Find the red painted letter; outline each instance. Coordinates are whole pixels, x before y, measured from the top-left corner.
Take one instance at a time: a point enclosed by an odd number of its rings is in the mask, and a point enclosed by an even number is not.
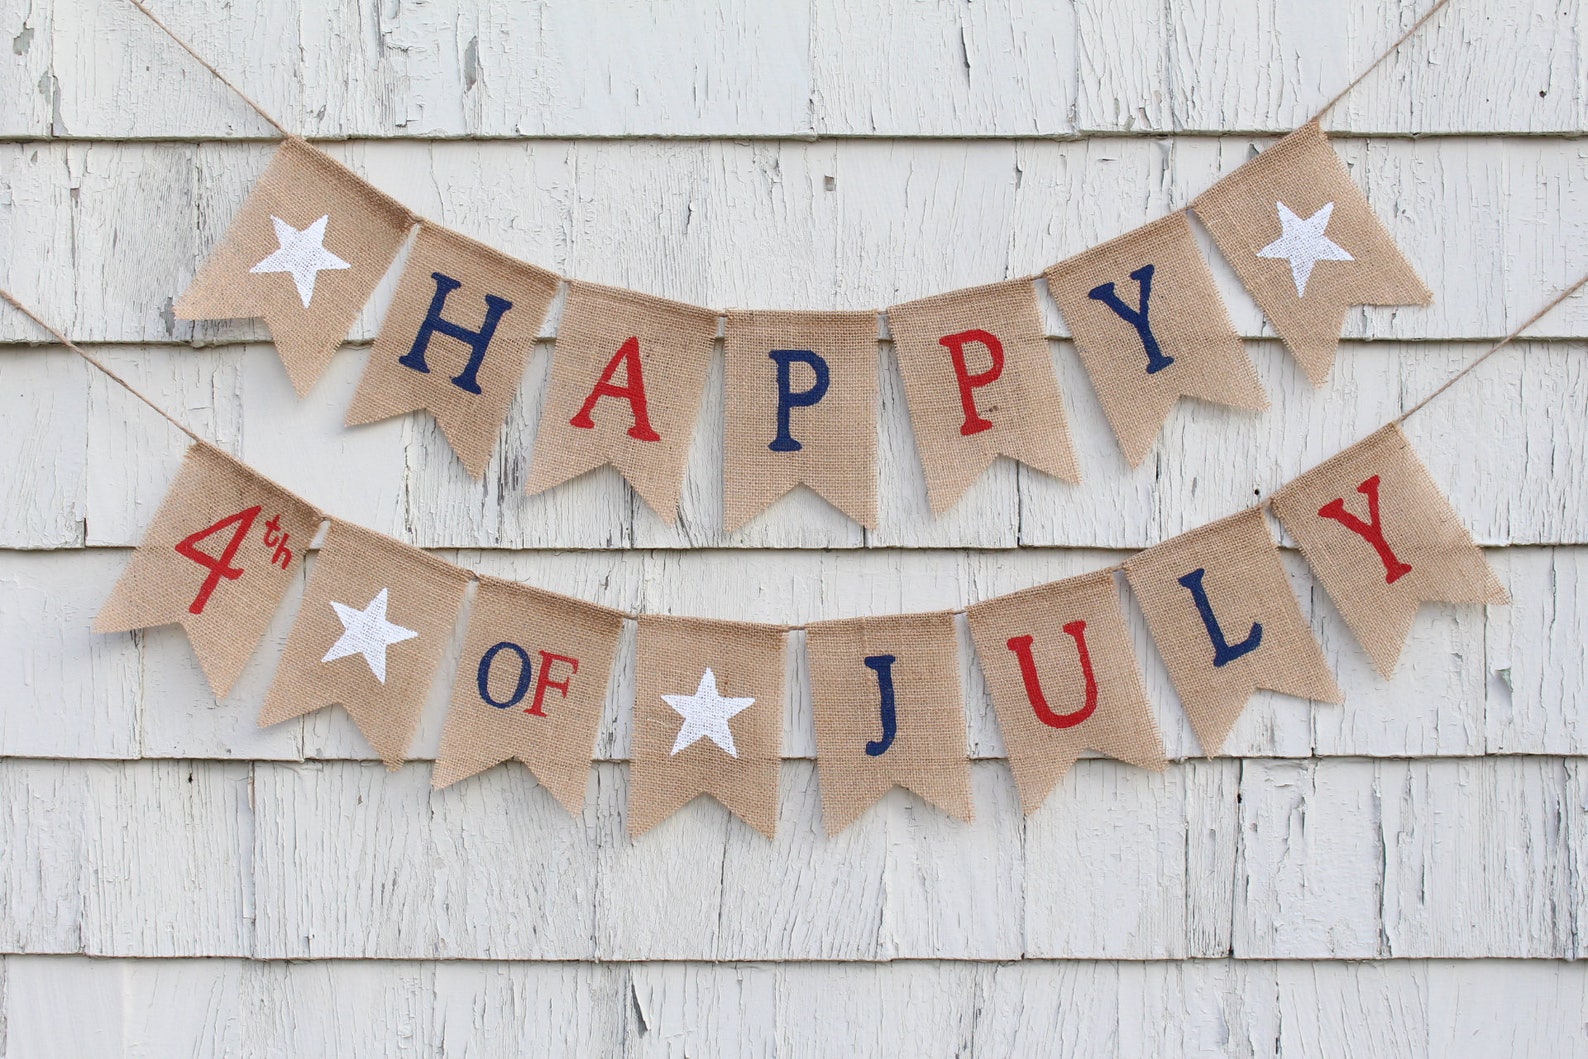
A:
[[[243,575],[244,569],[230,565],[242,542],[261,510],[259,505],[229,516],[184,538],[173,546],[176,551],[210,571],[189,608],[190,613],[197,615],[202,613],[212,593],[222,578],[236,580]],[[218,558],[197,550],[197,544],[213,534],[233,525],[238,527]]]
[[[994,424],[981,416],[977,411],[973,391],[977,388],[990,384],[1000,377],[1004,364],[1004,352],[999,338],[984,330],[973,329],[940,338],[940,344],[949,349],[956,374],[965,419],[960,431],[963,436],[969,436],[992,428]],[[991,366],[985,371],[974,374],[970,373],[966,363],[964,346],[972,341],[987,348],[991,358]]]
[[[579,664],[577,659],[547,652],[543,650],[538,652],[541,660],[536,679],[532,705],[523,712],[538,716],[545,716],[543,705],[544,694],[548,687],[558,690],[566,698],[572,676],[577,673]],[[553,662],[567,663],[571,668],[570,674],[559,681],[549,677]]]
[[[1080,619],[1063,625],[1062,630],[1075,640],[1085,686],[1085,703],[1079,710],[1063,714],[1055,713],[1049,706],[1042,690],[1031,649],[1033,638],[1030,634],[1008,639],[1007,646],[1017,656],[1026,693],[1036,715],[1045,724],[1056,729],[1066,729],[1083,723],[1094,713],[1098,703],[1098,688],[1085,638],[1086,623]]]
[[[644,441],[659,441],[660,437],[651,426],[648,416],[647,398],[640,359],[638,337],[629,337],[607,365],[594,388],[577,414],[570,420],[570,424],[578,428],[594,429],[591,413],[600,397],[615,397],[630,402],[634,423],[627,432],[634,439]],[[615,385],[612,381],[620,365],[625,369],[625,380],[622,386]]]
[[[1379,491],[1380,479],[1377,474],[1362,482],[1356,490],[1366,496],[1371,522],[1365,523],[1345,509],[1343,498],[1338,498],[1327,503],[1319,509],[1319,516],[1337,521],[1366,540],[1375,550],[1384,566],[1386,583],[1391,584],[1412,570],[1411,566],[1399,560],[1387,543],[1383,534],[1380,519]]]

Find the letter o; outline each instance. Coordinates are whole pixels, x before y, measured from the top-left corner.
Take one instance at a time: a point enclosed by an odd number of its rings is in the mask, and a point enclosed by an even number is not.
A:
[[[532,667],[528,654],[519,644],[503,640],[487,650],[481,658],[477,673],[477,684],[480,697],[486,704],[499,709],[506,709],[517,705],[526,695],[530,687]],[[516,686],[510,696],[504,701],[498,701],[491,696],[489,685],[490,672],[495,656],[505,649],[517,654],[521,667]]]

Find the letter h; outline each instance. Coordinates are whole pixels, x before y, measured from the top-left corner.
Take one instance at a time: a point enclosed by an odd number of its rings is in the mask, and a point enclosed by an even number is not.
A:
[[[473,331],[446,320],[441,315],[448,295],[462,286],[462,282],[439,272],[433,272],[432,277],[436,284],[436,290],[410,351],[399,359],[399,364],[422,373],[430,372],[425,356],[432,336],[437,332],[455,339],[471,348],[470,358],[462,371],[450,381],[466,392],[478,395],[482,392],[477,380],[477,374],[501,317],[512,307],[512,302],[491,294],[484,295],[487,309],[484,322],[478,331]]]

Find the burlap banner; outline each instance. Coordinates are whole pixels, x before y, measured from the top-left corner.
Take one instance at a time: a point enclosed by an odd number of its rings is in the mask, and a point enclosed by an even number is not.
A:
[[[386,767],[395,769],[403,763],[434,675],[451,638],[470,573],[394,540],[353,525],[334,521],[311,570],[305,595],[258,721],[264,727],[336,704],[344,706]]]
[[[1051,267],[1044,275],[1069,328],[1111,426],[1131,466],[1142,463],[1179,397],[1188,396],[1244,409],[1263,410],[1269,405],[1261,384],[1219,296],[1183,211],[1169,216]]]
[[[613,660],[625,620],[621,613],[512,582],[482,576],[472,608],[451,701],[431,782],[437,790],[511,758],[521,761],[572,815],[580,814]]]
[[[1143,687],[1112,574],[1103,571],[1010,594],[968,608],[968,619],[980,666],[986,678],[1025,813],[1033,813],[1084,751],[1092,750],[1141,767],[1160,770],[1167,766],[1161,738]]]
[[[407,210],[322,152],[297,138],[285,139],[229,229],[173,309],[178,319],[264,318],[293,386],[301,397],[317,381],[406,238],[413,221]]]
[[[1321,384],[1331,369],[1346,310],[1354,305],[1427,305],[1433,297],[1371,209],[1316,121],[1301,127],[1223,179],[1192,202],[1192,209],[1207,227],[1227,259],[1314,384]]]
[[[1260,688],[1331,703],[1341,702],[1341,693],[1298,606],[1261,508],[1251,510],[1196,529],[1134,556],[1124,564],[1130,586],[1140,602],[1150,630],[1206,756],[1217,755],[1251,693]]]
[[[668,525],[676,521],[688,450],[717,331],[716,312],[629,291],[571,281],[555,347],[551,375],[535,446],[527,493],[538,493],[610,462]]]
[[[949,814],[968,821],[973,813],[956,633],[951,612],[821,621],[807,627],[807,644],[824,824],[829,835],[843,830],[895,785],[908,789]]]
[[[260,641],[289,584],[303,570],[303,557],[323,518],[318,511],[222,452],[202,443],[189,447],[181,469],[127,567],[94,621],[94,631],[103,633],[178,623],[184,628],[215,695],[226,695]]]
[[[820,313],[731,311],[725,316],[726,404],[724,439],[724,520],[727,531],[736,530],[795,486],[805,484],[854,521],[874,530],[877,523],[877,429],[878,409],[877,316],[874,312]]]
[[[948,510],[998,455],[1008,456],[1062,480],[1076,482],[1080,477],[1033,282],[1027,278],[937,296],[892,307],[886,312],[904,382],[913,429],[925,473],[929,500],[934,514]]]
[[[1273,495],[1272,507],[1381,674],[1391,676],[1421,602],[1508,604],[1508,594],[1397,425],[1392,424],[1303,475]]]
[[[560,281],[559,276],[525,264],[454,232],[423,223],[407,261],[390,310],[380,330],[345,421],[352,426],[422,409],[430,411],[471,477],[482,476]]]
[[[639,837],[701,794],[709,794],[769,839],[775,834],[786,677],[786,633],[775,627],[701,619],[646,615],[638,618],[636,678],[627,830]]]

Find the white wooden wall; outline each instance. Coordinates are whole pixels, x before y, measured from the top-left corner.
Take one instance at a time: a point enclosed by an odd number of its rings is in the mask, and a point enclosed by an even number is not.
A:
[[[253,719],[285,637],[295,595],[232,696],[213,700],[179,631],[96,637],[87,628],[175,471],[183,439],[11,312],[0,325],[0,1042],[4,1056],[1157,1055],[1463,1057],[1588,1055],[1588,886],[1588,475],[1588,299],[1576,299],[1410,425],[1414,441],[1512,589],[1513,608],[1426,608],[1395,680],[1381,681],[1293,554],[1294,585],[1348,696],[1343,708],[1259,695],[1218,759],[1199,754],[1136,612],[1137,645],[1175,765],[1162,775],[1083,760],[1036,815],[1023,821],[980,678],[965,656],[977,822],[960,826],[898,791],[838,838],[822,837],[803,666],[791,672],[779,836],[771,843],[702,801],[634,844],[622,833],[633,641],[624,645],[584,816],[572,820],[515,764],[431,794],[426,761],[388,775],[339,711],[259,731]],[[623,608],[783,621],[951,606],[1085,570],[1248,503],[1406,407],[1588,266],[1588,73],[1579,0],[1458,0],[1331,116],[1354,176],[1437,295],[1433,308],[1356,311],[1331,381],[1313,391],[1216,255],[1220,284],[1275,401],[1263,416],[1185,405],[1144,467],[1126,468],[1056,314],[1053,347],[1086,480],[1072,488],[1002,462],[945,518],[930,519],[896,373],[885,351],[881,528],[865,534],[810,496],[793,496],[735,535],[720,531],[720,364],[694,444],[681,526],[669,530],[609,471],[532,499],[521,495],[548,360],[536,357],[485,481],[468,480],[429,421],[416,417],[346,431],[340,424],[390,283],[310,398],[296,401],[259,325],[178,323],[170,307],[266,162],[269,129],[122,0],[0,0],[0,280],[202,432],[331,511],[473,565]],[[261,102],[416,210],[548,268],[710,305],[859,308],[1028,273],[1178,206],[1301,119],[1414,20],[1427,0],[763,0],[156,0],[159,13]],[[436,689],[416,753],[434,754],[444,701]]]

